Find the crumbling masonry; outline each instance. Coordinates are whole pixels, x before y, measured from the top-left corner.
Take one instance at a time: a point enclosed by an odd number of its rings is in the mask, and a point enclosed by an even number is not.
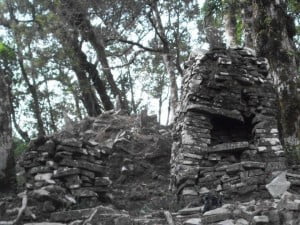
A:
[[[186,196],[198,195],[202,187],[224,193],[225,198],[231,196],[240,196],[249,193],[258,193],[265,190],[265,184],[269,181],[271,172],[285,170],[285,161],[283,149],[279,137],[277,120],[277,99],[268,70],[268,61],[264,58],[257,58],[250,49],[214,49],[203,55],[192,56],[185,66],[185,74],[183,79],[182,96],[177,116],[175,117],[174,139],[171,162],[173,180],[177,193]]]

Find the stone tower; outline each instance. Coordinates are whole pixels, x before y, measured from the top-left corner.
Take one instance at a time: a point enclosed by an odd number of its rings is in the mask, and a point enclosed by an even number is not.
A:
[[[257,58],[254,52],[249,49],[214,49],[203,55],[194,55],[185,65],[185,74],[183,80],[181,101],[174,125],[174,141],[172,149],[171,170],[174,186],[178,194],[185,196],[193,196],[198,195],[201,188],[222,192],[225,197],[238,196],[255,192],[260,193],[265,190],[265,185],[271,177],[272,172],[284,170],[286,166],[284,152],[279,138],[277,118],[278,114],[278,106],[275,89],[268,73],[268,61],[264,58]]]

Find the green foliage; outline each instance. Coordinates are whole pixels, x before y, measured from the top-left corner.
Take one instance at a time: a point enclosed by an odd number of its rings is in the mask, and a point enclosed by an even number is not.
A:
[[[244,25],[242,19],[240,15],[238,15],[237,18],[236,32],[236,36],[237,40],[236,39],[237,44],[241,45],[242,43],[242,38],[244,30]]]
[[[222,0],[206,0],[201,10],[202,11],[203,21],[205,24],[205,26],[210,25],[212,25],[216,27],[220,27],[222,25],[222,21],[224,10],[224,5]]]
[[[10,61],[14,60],[16,56],[14,50],[4,43],[2,42],[0,42],[0,59],[8,61]]]
[[[15,158],[18,159],[21,155],[27,148],[28,147],[28,143],[27,143],[20,139],[16,137],[13,137],[13,149]]]

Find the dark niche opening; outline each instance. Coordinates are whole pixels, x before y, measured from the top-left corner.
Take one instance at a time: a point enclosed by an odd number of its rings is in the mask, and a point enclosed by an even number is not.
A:
[[[248,141],[249,143],[253,141],[252,128],[253,130],[252,119],[254,117],[245,117],[243,122],[233,119],[221,116],[216,116],[211,119],[212,128],[211,133],[211,146],[216,145],[224,143],[237,142]]]

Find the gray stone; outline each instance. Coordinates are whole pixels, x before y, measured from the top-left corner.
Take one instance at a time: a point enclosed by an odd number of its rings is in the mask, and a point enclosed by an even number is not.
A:
[[[62,223],[48,222],[40,222],[38,223],[26,223],[23,225],[66,225],[68,224]]]
[[[67,139],[63,139],[61,142],[62,145],[74,147],[81,148],[82,146],[82,142],[77,140],[74,138],[71,138]]]
[[[219,152],[230,151],[234,151],[246,149],[249,147],[249,143],[245,141],[243,142],[239,142],[225,143],[213,146],[209,149],[209,152]]]
[[[286,192],[289,188],[291,184],[286,178],[286,172],[281,172],[276,178],[271,181],[271,183],[267,184],[266,187],[269,192],[273,197],[274,198],[280,198],[284,192]]]
[[[269,225],[269,217],[264,215],[260,216],[254,216],[253,219],[253,223],[251,224],[256,225]]]
[[[245,161],[241,162],[241,163],[244,168],[262,168],[262,169],[266,167],[266,164],[263,162],[246,161]]]
[[[185,223],[182,224],[187,225],[202,225],[201,218],[193,218],[189,219],[183,222]]]
[[[98,197],[98,194],[96,192],[83,188],[78,188],[80,189],[75,189],[71,190],[72,195],[74,195],[76,197]]]
[[[50,218],[51,221],[58,222],[69,222],[69,221],[85,219],[89,218],[92,213],[93,213],[94,209],[90,208],[92,209],[71,210],[69,211],[64,211],[51,213]]]
[[[132,223],[127,212],[123,211],[120,211],[110,208],[111,207],[99,206],[95,208],[96,212],[92,214],[94,215],[90,218],[90,222],[91,224],[95,224],[99,223],[100,220],[101,222],[101,223],[109,225],[128,225]]]
[[[108,186],[112,184],[112,181],[108,178],[110,177],[96,177],[95,180],[95,186]]]
[[[51,172],[51,169],[49,167],[45,166],[36,166],[38,167],[34,167],[29,170],[29,173],[33,175],[37,174],[38,173],[47,173]]]
[[[223,207],[208,211],[203,214],[202,220],[203,224],[206,224],[213,223],[229,219],[231,218],[231,211],[227,208],[223,206]]]
[[[216,225],[235,225],[235,224],[234,220],[223,220],[225,221],[217,222]]]
[[[242,121],[243,123],[244,120],[240,112],[239,112],[235,110],[228,110],[219,108],[209,107],[204,105],[198,104],[190,104],[192,105],[188,105],[186,109],[187,111],[192,110],[190,111],[194,110],[212,115],[217,115],[226,117],[240,121]]]
[[[64,151],[74,153],[78,153],[84,155],[88,155],[88,153],[86,149],[81,148],[73,146],[58,145],[57,147],[57,151]]]
[[[250,223],[246,220],[241,218],[236,221],[236,225],[249,225]]]
[[[44,182],[51,184],[53,184],[57,183],[55,181],[51,179],[53,175],[52,173],[39,173],[35,175],[34,178],[35,181],[46,181]]]
[[[178,211],[179,214],[182,215],[190,215],[200,213],[202,209],[202,207],[193,207],[191,208],[185,208]]]
[[[59,167],[57,170],[53,171],[53,178],[59,178],[72,175],[78,175],[80,172],[81,171],[77,168],[60,167]]]
[[[63,159],[59,164],[64,166],[68,166],[72,167],[85,169],[87,170],[101,174],[104,174],[105,170],[105,167],[100,165],[91,163],[83,160],[77,160]]]

